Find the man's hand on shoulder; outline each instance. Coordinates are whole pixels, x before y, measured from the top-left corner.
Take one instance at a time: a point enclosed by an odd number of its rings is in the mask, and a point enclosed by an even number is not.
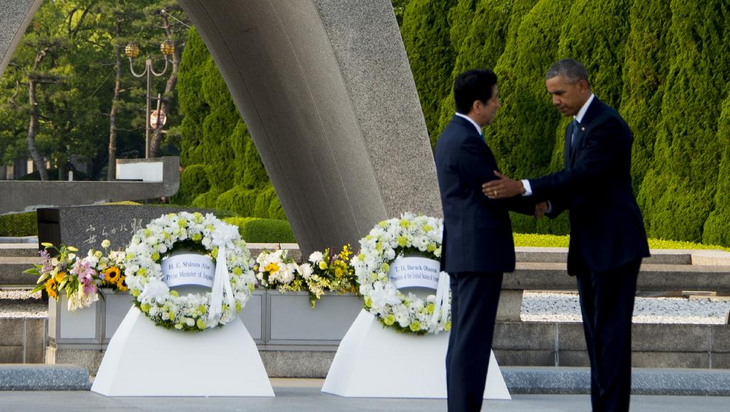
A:
[[[524,194],[525,193],[525,189],[521,181],[511,179],[497,171],[493,171],[496,177],[497,175],[497,179],[487,182],[482,185],[482,191],[489,199],[502,199]]]

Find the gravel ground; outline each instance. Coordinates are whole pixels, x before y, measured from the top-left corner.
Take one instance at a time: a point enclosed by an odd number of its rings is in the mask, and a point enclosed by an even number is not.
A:
[[[634,323],[710,324],[723,324],[727,313],[730,309],[730,299],[709,298],[705,299],[667,298],[651,298],[637,297],[634,312]],[[525,292],[522,304],[521,317],[522,321],[541,322],[580,322],[581,318],[579,302],[577,293],[535,292]],[[15,318],[19,317],[34,318],[40,318],[47,317],[47,305],[40,297],[40,293],[32,294],[26,290],[0,289],[0,318]]]
[[[48,316],[47,309],[47,303],[42,300],[40,292],[33,294],[30,291],[22,289],[0,289],[0,318],[44,318]]]
[[[640,323],[702,324],[723,324],[727,313],[730,309],[730,300],[715,298],[700,299],[674,298],[653,298],[637,297],[635,304],[633,322]],[[545,322],[581,322],[581,317],[578,293],[537,292],[524,292],[520,318],[524,321]]]

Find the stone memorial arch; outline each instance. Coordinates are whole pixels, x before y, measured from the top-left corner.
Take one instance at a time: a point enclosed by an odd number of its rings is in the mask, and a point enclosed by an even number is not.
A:
[[[441,215],[434,161],[415,85],[390,0],[178,0],[205,42],[225,80],[258,150],[303,252],[351,243],[357,250],[357,241],[378,221],[408,211],[430,215]],[[0,15],[0,76],[4,70],[41,0],[4,0]]]

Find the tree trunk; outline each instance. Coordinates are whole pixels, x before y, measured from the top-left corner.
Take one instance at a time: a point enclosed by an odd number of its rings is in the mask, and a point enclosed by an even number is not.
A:
[[[161,111],[167,115],[169,114],[170,100],[174,92],[177,83],[180,61],[180,52],[176,44],[175,50],[172,55],[172,70],[170,76],[167,81],[164,95],[160,108]],[[162,136],[163,127],[160,123],[159,127],[155,127],[158,125],[150,125],[153,129],[153,133],[150,144],[150,158],[158,157]],[[168,40],[172,38],[172,30],[170,25],[168,16],[163,13],[163,28],[165,29]]]
[[[31,76],[29,78],[29,94],[30,116],[30,122],[27,135],[29,152],[42,181],[48,181],[48,174],[43,159],[36,148],[35,139],[38,129],[39,114],[36,97],[36,90],[37,84],[36,79]]]
[[[110,129],[108,155],[107,180],[110,181],[116,180],[116,143],[117,139],[116,116],[120,99],[122,68],[122,60],[121,53],[122,47],[121,42],[121,28],[122,18],[118,15],[116,19],[116,35],[115,56],[116,62],[115,66],[116,72],[116,77],[113,100],[110,113]]]

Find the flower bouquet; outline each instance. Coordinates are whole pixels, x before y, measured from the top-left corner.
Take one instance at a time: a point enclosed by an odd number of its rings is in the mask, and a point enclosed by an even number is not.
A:
[[[275,289],[282,293],[287,292],[296,292],[304,290],[304,279],[301,273],[301,267],[289,256],[285,250],[277,250],[273,252],[262,251],[257,258],[254,266],[254,270],[260,286],[267,289]]]
[[[345,245],[340,253],[334,254],[332,249],[328,248],[321,252],[317,251],[312,253],[309,257],[309,262],[302,264],[300,271],[306,283],[307,289],[309,293],[310,306],[314,308],[317,302],[325,292],[344,293],[358,293],[359,286],[357,280],[354,269],[350,265],[350,260],[352,253],[350,245]]]
[[[109,250],[110,244],[110,240],[104,240],[101,245],[104,250],[102,251],[91,249],[88,251],[87,258],[96,270],[101,281],[100,286],[104,288],[110,288],[115,292],[127,292],[128,288],[126,284],[126,277],[124,274],[124,263],[125,253],[122,251],[113,251]]]
[[[105,252],[90,249],[86,256],[81,258],[78,254],[79,250],[75,247],[62,244],[55,246],[50,243],[41,243],[44,248],[40,253],[42,262],[23,272],[38,276],[37,285],[32,292],[45,290],[51,298],[58,299],[60,293],[66,293],[68,300],[68,310],[72,311],[89,306],[99,299],[98,287],[110,287],[117,291],[123,292],[127,291],[124,275],[122,275],[124,253],[109,251],[110,242],[105,239],[102,243]],[[56,251],[53,257],[51,251]]]
[[[37,286],[32,291],[36,292],[45,289],[50,298],[58,299],[60,293],[65,292],[68,299],[68,310],[73,312],[77,309],[87,307],[99,299],[97,286],[101,283],[90,261],[85,258],[81,259],[77,256],[78,249],[72,246],[67,246],[62,244],[57,247],[50,243],[41,243],[44,248],[40,253],[42,262],[23,272],[38,276]],[[48,250],[55,250],[58,254],[53,258]]]

